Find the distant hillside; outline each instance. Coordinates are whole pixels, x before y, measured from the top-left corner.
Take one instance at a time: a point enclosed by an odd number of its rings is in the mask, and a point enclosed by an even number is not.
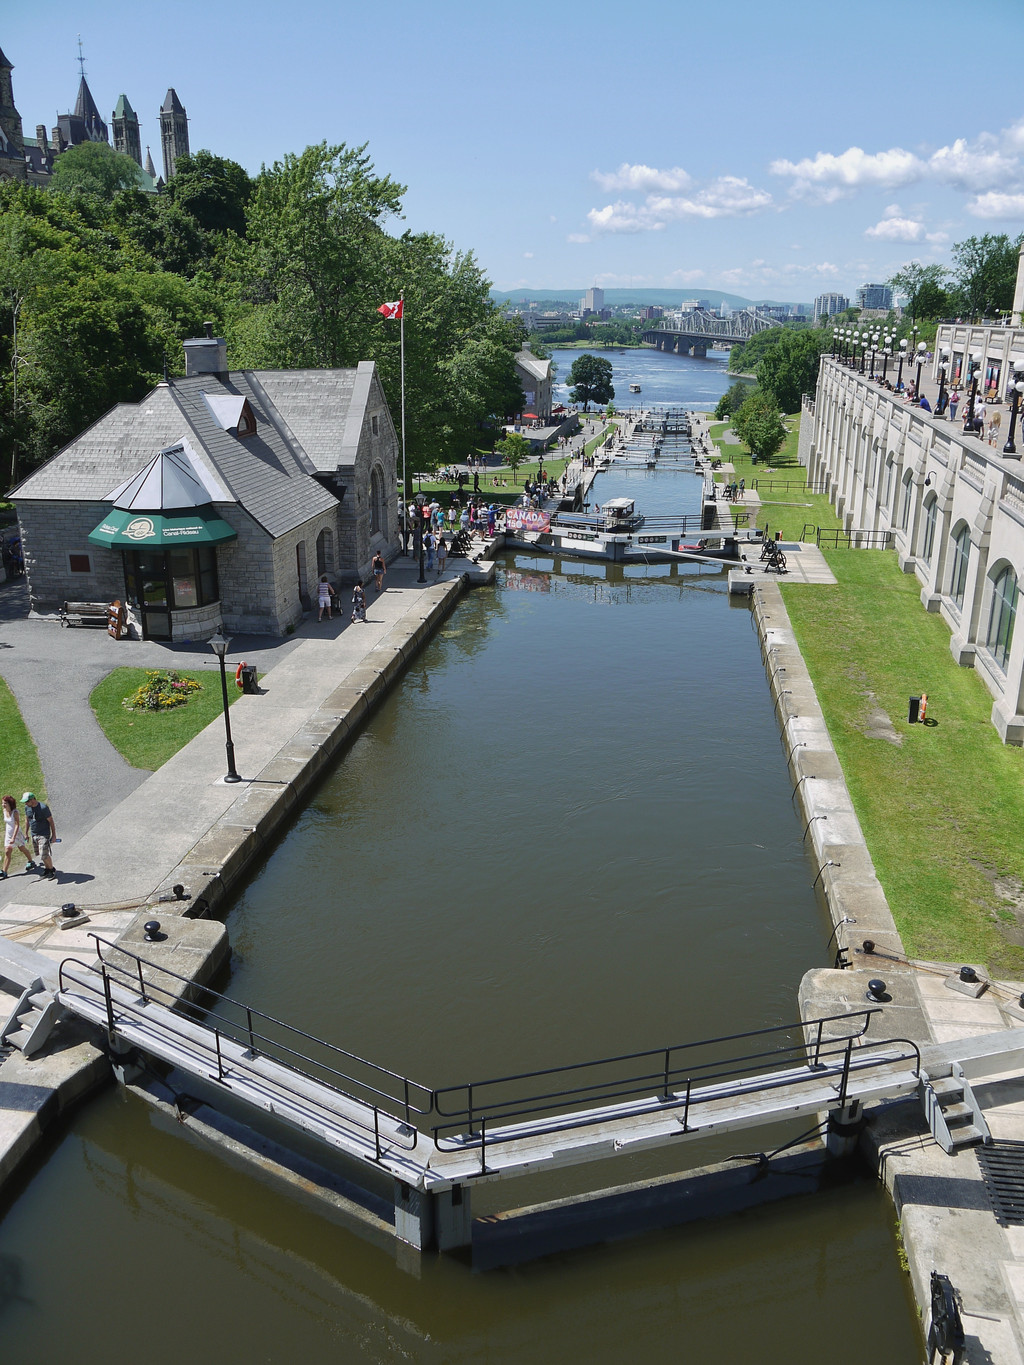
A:
[[[754,300],[712,288],[695,287],[688,289],[605,289],[604,294],[606,304],[613,305],[625,304],[675,306],[684,301],[696,298],[707,299],[715,308],[724,301],[734,308],[745,308],[755,303],[773,306],[791,306],[798,301],[761,298]],[[511,303],[550,301],[562,301],[576,306],[586,291],[586,287],[578,289],[518,289],[505,291],[491,290],[491,296],[496,302]]]

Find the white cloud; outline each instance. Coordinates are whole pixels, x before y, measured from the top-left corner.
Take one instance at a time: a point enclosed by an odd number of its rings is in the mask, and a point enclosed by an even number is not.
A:
[[[596,170],[591,172],[591,177],[605,192],[624,191],[639,193],[659,191],[675,193],[689,188],[692,182],[691,177],[680,167],[661,170],[642,164],[631,164],[624,161],[616,171],[607,173]]]
[[[922,221],[905,215],[898,204],[891,204],[884,211],[882,219],[875,225],[866,229],[864,235],[877,240],[915,242],[920,241],[924,234],[924,225]]]
[[[944,245],[950,241],[950,237],[948,233],[940,231],[925,234],[925,240],[930,243],[937,246]]]
[[[851,147],[839,155],[823,152],[796,162],[783,159],[773,161],[769,168],[772,174],[792,179],[791,193],[794,197],[815,199],[831,203],[860,187],[895,188],[922,177],[924,165],[915,155],[900,148],[871,154],[858,147]]]
[[[1024,217],[1024,193],[1008,193],[996,191],[990,191],[979,195],[967,204],[967,211],[977,217],[987,219],[1019,219]]]
[[[567,235],[567,241],[571,243],[576,243],[578,244],[590,242],[591,238],[588,234],[580,233],[571,233]]]
[[[533,251],[527,251],[523,253],[524,259],[533,259],[534,255]]]
[[[701,269],[688,269],[690,270],[677,269],[669,274],[668,279],[669,283],[676,283],[688,286],[703,281],[706,277],[706,272]]]
[[[769,193],[750,184],[745,178],[721,176],[690,196],[670,196],[650,194],[642,204],[621,200],[589,211],[587,216],[592,229],[599,233],[634,233],[663,230],[669,223],[695,218],[708,220],[729,217],[744,217],[770,207],[773,201]]]

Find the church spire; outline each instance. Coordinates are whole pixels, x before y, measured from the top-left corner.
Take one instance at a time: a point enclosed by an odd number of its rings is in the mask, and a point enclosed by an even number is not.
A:
[[[164,178],[168,182],[175,173],[177,160],[181,157],[189,154],[189,143],[187,114],[174,89],[169,88],[159,114],[164,168]]]
[[[155,180],[156,178],[156,171],[151,154],[150,146],[147,143],[146,152],[146,158],[144,168],[147,174]]]

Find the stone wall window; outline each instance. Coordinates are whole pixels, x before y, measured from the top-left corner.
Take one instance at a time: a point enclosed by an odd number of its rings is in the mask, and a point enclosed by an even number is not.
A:
[[[1017,576],[1011,567],[1006,565],[994,580],[988,631],[986,641],[987,647],[1001,669],[1006,669],[1011,649],[1018,593]]]
[[[326,528],[319,533],[316,541],[317,573],[318,578],[324,574],[332,574],[334,570],[334,540],[332,531]]]
[[[900,524],[902,529],[906,530],[909,525],[910,513],[912,502],[912,471],[908,470],[903,477],[902,507]]]
[[[891,502],[893,491],[893,487],[896,469],[896,463],[892,454],[890,454],[887,461],[886,470],[886,476],[884,496],[884,501],[887,507],[891,507]]]
[[[379,418],[377,414],[373,414],[371,417],[371,431],[374,436],[379,435]]]
[[[950,586],[950,594],[958,609],[962,610],[964,603],[971,543],[969,526],[964,522],[952,537],[952,568]]]
[[[91,555],[87,552],[68,552],[67,559],[69,572],[73,574],[91,574],[92,570]]]
[[[371,534],[379,533],[387,537],[387,521],[385,499],[385,486],[383,472],[379,465],[375,465],[372,470],[371,477],[370,500],[371,522]]]
[[[930,565],[933,553],[937,514],[937,496],[933,494],[927,500],[924,507],[925,520],[922,543],[922,556],[925,562]]]

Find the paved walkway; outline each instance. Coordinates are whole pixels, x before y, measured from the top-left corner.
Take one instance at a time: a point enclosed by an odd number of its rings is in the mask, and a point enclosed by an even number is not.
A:
[[[209,667],[214,658],[207,646],[171,646],[153,642],[115,641],[97,628],[64,629],[45,621],[26,620],[23,584],[13,583],[0,589],[0,600],[9,619],[0,620],[0,674],[9,684],[37,744],[61,844],[54,850],[59,880],[49,884],[27,874],[17,874],[0,883],[0,904],[57,905],[70,898],[95,905],[144,897],[203,834],[240,791],[221,782],[225,764],[223,723],[220,717],[155,774],[131,768],[110,745],[87,704],[90,690],[114,667],[124,664],[139,666]],[[401,556],[389,567],[386,591],[379,596],[369,587],[367,623],[350,623],[347,610],[318,625],[312,613],[291,638],[241,637],[231,642],[231,662],[244,658],[262,671],[264,696],[240,698],[231,709],[237,766],[243,774],[259,771],[314,710],[434,583],[454,580],[467,567],[463,561],[421,586],[416,583],[417,565]]]

